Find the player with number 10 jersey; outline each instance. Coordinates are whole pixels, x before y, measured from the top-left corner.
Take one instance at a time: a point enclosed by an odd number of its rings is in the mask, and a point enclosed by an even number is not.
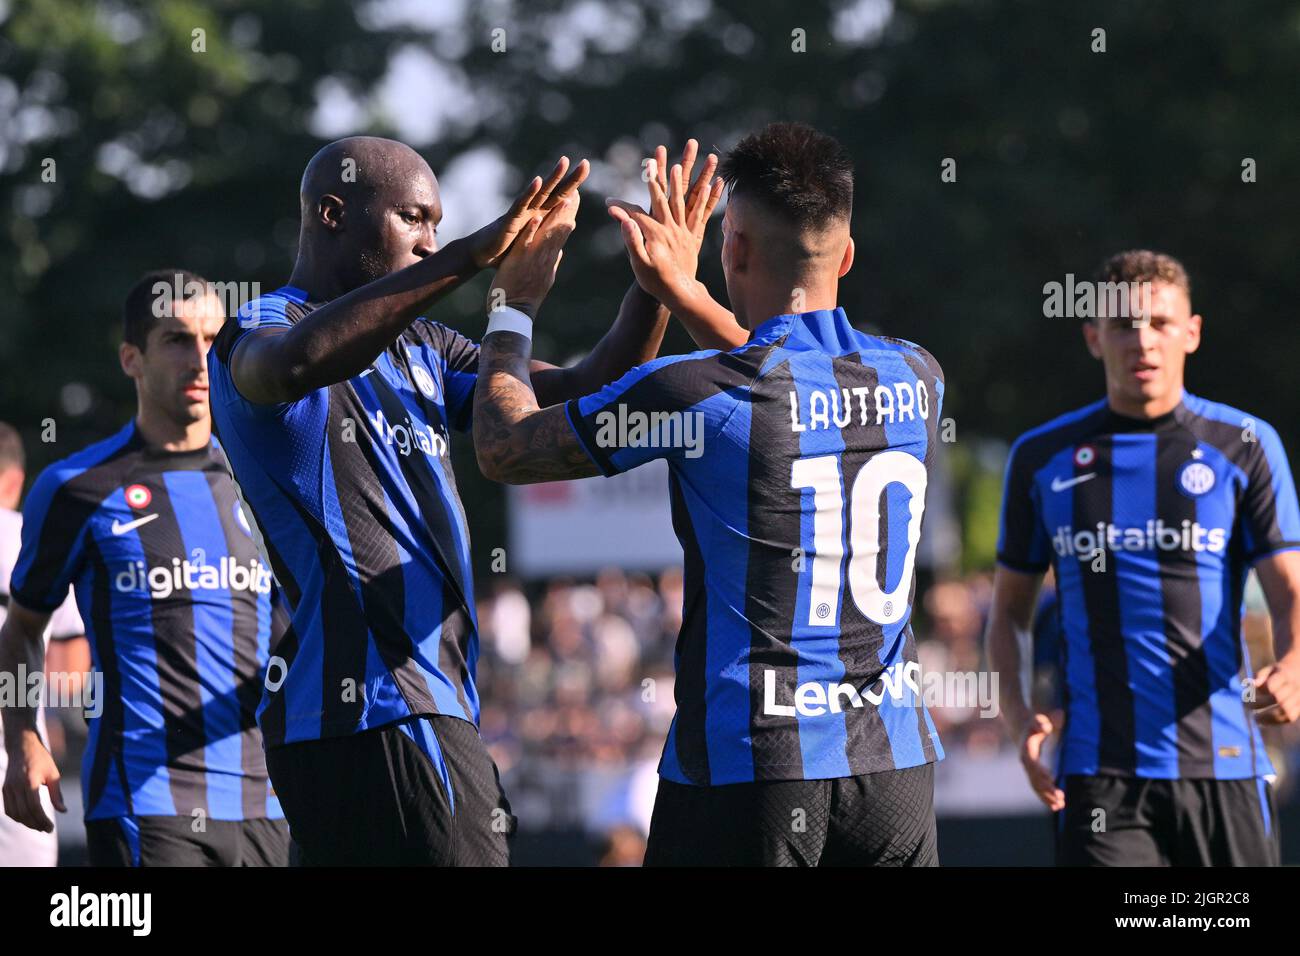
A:
[[[666,780],[699,785],[836,778],[918,766],[942,757],[936,731],[922,702],[916,650],[910,623],[916,553],[943,389],[942,369],[924,349],[904,341],[855,331],[842,308],[771,317],[742,349],[666,358],[633,371],[598,394],[568,403],[569,421],[603,473],[617,474],[657,457],[668,457],[674,525],[684,550],[686,593],[677,660],[677,711],[659,769]],[[601,429],[666,411],[700,416],[702,454],[692,459],[689,449],[625,445],[609,451]]]
[[[657,458],[668,460],[673,520],[686,562],[683,622],[676,650],[676,714],[665,745],[646,864],[822,865],[835,863],[934,864],[933,765],[943,752],[926,706],[910,621],[915,584],[915,562],[944,389],[942,369],[922,347],[856,330],[836,301],[837,281],[851,267],[852,164],[838,142],[803,125],[775,124],[739,143],[720,167],[731,194],[724,221],[723,265],[734,316],[704,294],[678,294],[662,276],[675,248],[693,257],[681,195],[685,173],[674,167],[671,200],[652,189],[654,214],[618,206],[639,284],[696,329],[711,323],[721,348],[653,360],[592,395],[536,411],[525,378],[528,337],[506,330],[486,334],[474,415],[476,451],[489,476],[512,483],[623,472]],[[507,301],[537,307],[526,280],[497,274]]]

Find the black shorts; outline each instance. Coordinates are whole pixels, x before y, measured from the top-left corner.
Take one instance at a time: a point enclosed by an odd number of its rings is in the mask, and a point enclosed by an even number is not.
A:
[[[1111,776],[1066,776],[1064,809],[1055,813],[1057,866],[1278,866],[1280,861],[1280,843],[1273,787],[1262,778],[1225,780],[1203,779],[1154,779]]]
[[[654,808],[644,865],[648,866],[938,866],[933,797],[933,763],[916,767],[826,780],[757,782],[712,786],[692,786],[661,779]]]
[[[472,722],[449,716],[418,717],[352,735],[282,745],[267,750],[267,765],[274,789],[290,825],[296,866],[371,865],[502,866],[509,863],[508,837],[517,825],[504,794],[497,769]]]
[[[288,865],[289,835],[285,820],[259,819],[240,821],[205,820],[200,831],[195,831],[196,821],[188,816],[125,816],[87,821],[86,826],[89,865],[99,867],[173,867],[182,866],[235,867],[271,867]]]

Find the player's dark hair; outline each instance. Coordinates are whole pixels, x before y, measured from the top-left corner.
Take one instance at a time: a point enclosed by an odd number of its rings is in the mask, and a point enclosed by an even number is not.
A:
[[[1184,265],[1173,256],[1144,249],[1137,249],[1120,252],[1106,259],[1097,270],[1096,277],[1097,282],[1164,282],[1182,289],[1190,301],[1191,295],[1190,279]]]
[[[25,450],[19,433],[14,427],[6,422],[0,421],[0,471],[14,468],[25,469]]]
[[[151,271],[142,276],[128,292],[123,309],[123,340],[144,352],[148,336],[159,318],[172,315],[177,301],[187,301],[208,293],[212,283],[197,274],[186,269],[172,268]]]
[[[743,138],[725,157],[719,167],[719,175],[727,184],[731,195],[741,195],[756,199],[801,229],[821,229],[835,221],[848,220],[851,214],[853,191],[853,166],[848,152],[838,140],[802,123],[777,122]]]

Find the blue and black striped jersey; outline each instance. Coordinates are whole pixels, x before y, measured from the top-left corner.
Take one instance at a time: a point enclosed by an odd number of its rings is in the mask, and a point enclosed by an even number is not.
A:
[[[243,398],[233,384],[229,364],[232,351],[252,328],[288,328],[317,307],[303,290],[285,287],[247,303],[218,336],[208,356],[213,424],[230,458],[237,481],[263,532],[267,554],[292,612],[292,625],[274,650],[259,718],[268,746],[349,734],[423,714],[445,714],[478,723],[479,705],[474,676],[478,645],[468,531],[449,456],[449,430],[469,428],[479,347],[441,324],[418,318],[368,369],[351,379],[315,391],[292,403],[260,406]]]
[[[35,611],[54,611],[72,584],[102,687],[88,711],[89,733],[81,777],[87,820],[133,815],[205,816],[216,821],[282,817],[279,803],[271,791],[255,717],[271,637],[276,625],[272,574],[261,558],[218,443],[190,452],[168,452],[145,445],[133,422],[111,437],[44,469],[33,486],[23,508],[22,549],[10,583],[13,600]]]
[[[668,460],[674,525],[685,555],[684,621],[676,648],[675,715],[659,770],[666,779],[691,784],[834,778],[918,765],[943,757],[924,699],[910,619],[915,585],[914,565],[943,392],[943,372],[928,353],[911,343],[863,334],[838,309],[773,317],[755,330],[749,343],[730,352],[705,351],[648,362],[598,393],[567,403],[568,419],[591,458],[605,474],[619,473],[659,457]]]
[[[1109,774],[1154,778],[1251,778],[1273,772],[1245,700],[1250,667],[1241,632],[1243,590],[1250,565],[1263,556],[1300,546],[1300,509],[1288,461],[1275,429],[1246,413],[1187,394],[1176,410],[1150,421],[1115,414],[1104,399],[1024,434],[1013,446],[1008,466],[997,558],[1010,569],[1033,573],[1056,568],[1067,715],[1059,757],[1061,774]]]

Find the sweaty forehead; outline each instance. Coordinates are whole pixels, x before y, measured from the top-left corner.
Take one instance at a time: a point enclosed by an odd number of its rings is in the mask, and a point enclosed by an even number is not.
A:
[[[376,184],[376,192],[386,205],[413,205],[428,206],[440,211],[441,203],[437,180],[427,163],[417,155],[410,155],[384,169]]]

